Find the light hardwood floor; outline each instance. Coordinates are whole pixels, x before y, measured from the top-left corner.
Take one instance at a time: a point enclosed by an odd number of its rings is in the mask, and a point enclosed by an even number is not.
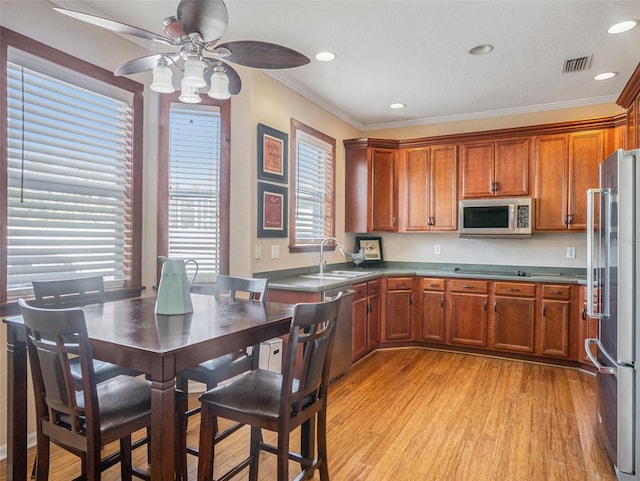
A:
[[[411,348],[377,351],[355,365],[350,372],[331,385],[329,405],[329,468],[332,481],[616,481],[614,471],[594,437],[594,377],[572,369],[478,356]],[[245,452],[249,438],[246,433],[237,435],[219,448],[216,467],[222,469]],[[80,471],[74,458],[55,450],[51,481],[69,480]],[[273,455],[262,453],[259,480],[275,480],[275,461]],[[197,422],[191,422],[188,435],[190,444],[197,444]],[[103,480],[110,481],[119,479],[116,467],[103,474]],[[196,458],[189,456],[190,480],[196,477]],[[0,480],[5,479],[5,461],[0,463]],[[138,460],[144,455],[144,450],[139,450]],[[266,440],[272,440],[270,433],[265,433]]]

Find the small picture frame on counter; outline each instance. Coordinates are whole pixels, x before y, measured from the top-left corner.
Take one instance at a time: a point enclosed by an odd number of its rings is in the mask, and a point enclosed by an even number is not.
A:
[[[356,251],[359,251],[362,247],[365,256],[364,261],[367,263],[372,263],[383,262],[383,255],[382,242],[381,237],[356,237]]]

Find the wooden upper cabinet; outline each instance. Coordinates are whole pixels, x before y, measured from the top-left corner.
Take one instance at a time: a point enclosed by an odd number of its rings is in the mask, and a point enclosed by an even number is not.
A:
[[[369,197],[368,201],[369,209],[368,231],[390,231],[392,232],[397,230],[396,195],[396,190],[395,159],[396,151],[392,149],[369,148],[368,162],[369,168]]]
[[[494,141],[466,143],[462,145],[461,172],[461,198],[475,198],[501,196],[525,196],[529,194],[529,138],[514,138]]]
[[[536,230],[586,230],[586,200],[587,190],[598,186],[598,167],[605,155],[605,131],[600,130],[564,135],[541,136],[534,139],[534,151],[536,214],[535,220]]]
[[[398,230],[402,232],[421,231],[453,231],[457,229],[457,147],[453,145],[447,145],[404,150],[400,160],[399,179],[399,208],[402,214]]]

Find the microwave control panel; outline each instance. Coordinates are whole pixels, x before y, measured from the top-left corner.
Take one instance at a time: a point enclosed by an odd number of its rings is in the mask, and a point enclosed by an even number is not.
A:
[[[516,224],[518,229],[526,229],[530,227],[530,205],[519,205],[515,207],[517,208]]]

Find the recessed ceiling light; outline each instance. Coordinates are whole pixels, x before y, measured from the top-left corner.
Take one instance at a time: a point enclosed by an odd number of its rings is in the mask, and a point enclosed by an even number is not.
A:
[[[393,103],[388,106],[392,109],[401,109],[406,107],[406,105],[402,103]]]
[[[336,58],[336,54],[332,52],[326,51],[321,51],[323,52],[318,52],[315,56],[316,60],[325,62],[334,60]]]
[[[469,53],[473,55],[484,55],[489,53],[493,50],[493,46],[489,44],[482,44],[469,49]]]
[[[594,77],[595,80],[605,80],[610,79],[616,76],[617,74],[617,72],[605,72],[599,74]]]
[[[616,34],[625,32],[630,30],[637,26],[638,22],[634,20],[626,20],[628,21],[623,21],[615,24],[608,29],[608,33],[612,34]]]

